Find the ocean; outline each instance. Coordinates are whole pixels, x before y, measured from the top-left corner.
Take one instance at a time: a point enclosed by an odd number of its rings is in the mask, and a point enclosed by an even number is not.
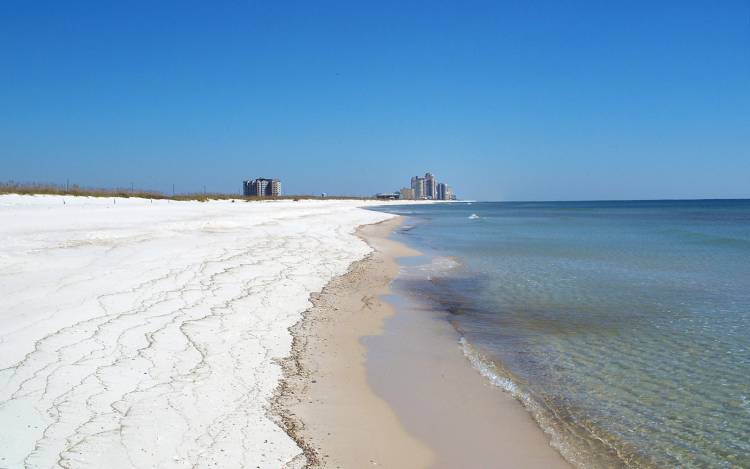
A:
[[[750,200],[709,200],[701,201],[655,201],[496,203],[484,202],[384,207],[377,209],[410,217],[395,237],[425,254],[405,264],[400,282],[416,298],[449,313],[448,318],[459,333],[460,345],[471,364],[486,378],[521,401],[565,458],[578,467],[750,467]]]

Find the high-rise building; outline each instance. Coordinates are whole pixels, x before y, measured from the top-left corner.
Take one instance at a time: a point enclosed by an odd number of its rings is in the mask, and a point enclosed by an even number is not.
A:
[[[256,179],[243,181],[243,195],[247,196],[262,197],[276,197],[281,195],[281,183],[279,179],[274,179],[258,178]]]
[[[279,179],[273,179],[270,184],[270,188],[271,196],[276,197],[280,196],[281,194],[281,183]]]
[[[425,190],[425,178],[419,176],[415,176],[411,178],[411,187],[414,191],[414,199],[423,199],[426,197]]]
[[[444,183],[438,183],[437,186],[436,195],[436,199],[439,200],[448,200],[446,195],[448,186]]]
[[[427,172],[425,175],[424,180],[425,189],[424,193],[424,197],[428,199],[434,199],[432,200],[438,199],[437,192],[437,181],[435,177],[431,173]]]
[[[424,177],[417,176],[411,177],[411,188],[405,188],[401,190],[401,199],[407,199],[455,200],[456,198],[451,187],[444,183],[439,183],[433,173],[427,172]]]

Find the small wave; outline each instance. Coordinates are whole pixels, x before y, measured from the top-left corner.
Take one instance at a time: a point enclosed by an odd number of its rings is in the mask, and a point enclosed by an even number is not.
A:
[[[477,214],[473,213],[467,218],[472,219],[478,219],[480,218]]]
[[[575,449],[570,446],[556,426],[552,417],[548,415],[543,406],[538,404],[533,398],[505,373],[491,360],[487,358],[478,350],[471,345],[465,338],[461,337],[459,341],[464,354],[475,369],[493,385],[507,392],[521,403],[542,429],[550,438],[551,445],[558,450],[563,457],[574,465],[583,468],[591,467],[582,460]]]
[[[461,266],[460,262],[457,258],[450,256],[437,256],[432,259],[430,263],[419,266],[419,270],[434,275],[440,274],[457,268]]]
[[[519,398],[524,402],[526,399],[522,398],[518,386],[509,378],[502,376],[496,365],[484,357],[483,354],[470,345],[468,341],[462,336],[459,341],[464,354],[469,360],[473,367],[477,370],[494,385],[504,390],[509,392],[515,397]]]
[[[415,211],[411,210],[390,210],[389,213],[391,213],[399,215],[410,215],[416,213]]]

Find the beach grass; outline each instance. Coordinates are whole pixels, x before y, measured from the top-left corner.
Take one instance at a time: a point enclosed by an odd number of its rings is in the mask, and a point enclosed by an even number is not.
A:
[[[342,195],[319,196],[313,195],[287,195],[262,197],[216,192],[191,192],[169,195],[157,190],[134,188],[98,188],[86,187],[75,184],[31,183],[9,181],[0,184],[0,194],[41,195],[57,195],[95,197],[111,197],[157,199],[161,199],[181,201],[235,200],[253,201],[274,200],[314,200],[335,199],[358,200],[370,200],[373,198]]]

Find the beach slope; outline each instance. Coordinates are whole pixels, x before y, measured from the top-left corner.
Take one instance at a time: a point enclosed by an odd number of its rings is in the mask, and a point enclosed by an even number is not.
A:
[[[367,467],[409,468],[570,468],[531,417],[512,396],[494,387],[473,368],[461,350],[458,336],[443,312],[412,308],[391,286],[401,269],[396,259],[420,254],[391,238],[390,234],[404,219],[397,218],[359,228],[358,234],[375,249],[368,257],[354,264],[347,274],[333,280],[313,301],[314,305],[292,329],[294,340],[291,357],[284,361],[285,376],[275,401],[275,407],[288,431],[305,450],[313,467],[344,468]]]
[[[333,280],[313,301],[314,306],[292,330],[294,337],[292,353],[284,363],[285,377],[275,400],[277,410],[282,417],[286,428],[305,449],[309,460],[314,467],[346,468],[366,467],[417,468],[431,466],[435,459],[432,449],[408,433],[390,406],[371,389],[366,368],[367,351],[361,340],[363,336],[380,333],[385,317],[394,312],[382,298],[399,269],[395,256],[407,256],[415,252],[387,238],[402,219],[393,220],[363,227],[358,231],[376,250],[365,259],[354,264],[346,274]]]

